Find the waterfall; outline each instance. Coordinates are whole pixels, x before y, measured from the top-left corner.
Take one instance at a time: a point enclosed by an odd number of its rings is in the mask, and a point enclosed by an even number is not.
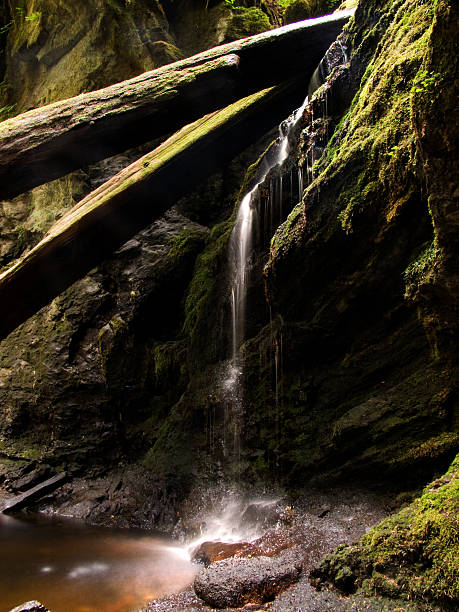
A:
[[[242,452],[241,437],[247,419],[243,383],[244,363],[242,347],[252,331],[246,321],[251,314],[248,304],[251,290],[256,286],[254,272],[259,271],[261,258],[269,247],[272,236],[284,222],[290,212],[302,199],[304,190],[313,182],[315,171],[314,164],[323,154],[329,138],[329,122],[333,129],[333,99],[329,97],[328,77],[334,69],[347,62],[346,45],[339,41],[332,44],[310,84],[308,91],[314,92],[312,99],[308,96],[297,110],[279,126],[279,135],[259,163],[256,184],[241,198],[228,244],[227,277],[228,352],[227,359],[217,371],[216,399],[223,410],[219,414],[223,421],[219,420],[213,404],[208,416],[210,463],[214,472],[221,478],[219,492],[223,505],[209,514],[199,541],[214,539],[245,539],[254,536],[233,528],[230,534],[227,530],[240,519],[244,525],[241,501],[247,493],[242,476],[249,466],[243,463],[245,457]],[[272,403],[268,398],[265,415],[267,424],[272,430],[275,448],[266,449],[272,475],[282,476],[281,456],[284,385],[283,375],[285,343],[288,337],[284,337],[284,322],[280,313],[273,314],[269,305],[268,335],[261,332],[259,348],[260,370],[265,374],[271,372]],[[222,433],[220,439],[215,432],[216,422]],[[298,155],[291,155],[291,150],[298,145]],[[223,511],[230,501],[232,506],[228,512]],[[298,122],[304,118],[300,134]]]
[[[254,187],[243,197],[238,210],[234,227],[230,237],[228,266],[231,285],[230,299],[231,303],[232,341],[231,362],[234,369],[240,366],[239,349],[244,340],[245,328],[247,288],[250,272],[254,232],[258,216],[257,204],[260,187],[264,182],[269,172],[276,166],[281,166],[287,158],[289,153],[289,135],[301,116],[308,102],[307,97],[301,106],[279,127],[279,135],[275,154],[272,158]],[[271,180],[269,194],[265,204],[264,219],[264,227],[270,237],[276,227],[274,219],[275,213],[282,215],[282,175],[280,175],[279,199],[277,197]],[[298,167],[298,190],[300,199],[303,189],[303,178],[302,169]],[[275,210],[274,203],[277,199],[279,210]]]
[[[276,144],[270,148],[259,166],[259,175],[256,183],[241,200],[228,244],[229,305],[231,314],[230,357],[224,368],[220,386],[225,406],[223,452],[225,457],[232,459],[233,476],[239,476],[238,462],[241,454],[240,436],[245,412],[242,383],[243,363],[240,350],[246,338],[247,316],[247,296],[250,286],[250,277],[260,251],[267,246],[273,234],[293,207],[302,199],[303,191],[314,179],[314,165],[321,153],[320,146],[316,155],[318,135],[315,126],[314,108],[318,104],[309,98],[326,80],[333,68],[347,61],[346,46],[340,41],[333,43],[316,70],[309,83],[308,94],[302,105],[279,126],[279,134]],[[309,114],[306,138],[311,142],[305,147],[304,172],[302,166],[284,168],[284,163],[289,156],[293,131],[305,111]],[[278,420],[280,407],[278,386],[281,375],[281,346],[282,337],[274,342],[275,407]],[[318,122],[324,125],[326,139],[328,140],[328,125],[326,119],[328,112],[328,91],[325,87],[318,99],[322,116]],[[285,186],[290,193],[290,202],[285,201],[283,190]],[[270,171],[277,167],[275,174]]]
[[[288,210],[284,210],[282,172],[274,185],[270,180],[269,189],[261,188],[270,171],[277,166],[281,168],[290,153],[289,138],[293,129],[301,117],[308,102],[307,97],[302,106],[280,125],[278,140],[270,155],[263,160],[265,165],[255,185],[242,199],[238,209],[234,226],[229,240],[228,251],[228,274],[230,286],[229,295],[231,318],[231,346],[230,357],[223,374],[221,388],[225,405],[225,413],[223,449],[225,456],[233,459],[232,465],[235,472],[233,476],[238,476],[239,472],[237,463],[240,458],[240,437],[244,412],[241,379],[243,368],[240,349],[245,339],[246,327],[247,294],[256,247],[270,238]],[[300,200],[303,189],[303,175],[300,167],[297,172],[298,182],[298,196]],[[290,208],[299,200],[290,203]]]
[[[229,260],[230,272],[230,278],[232,278],[231,293],[232,335],[232,363],[235,368],[238,361],[238,353],[240,345],[243,340],[246,304],[246,290],[250,263],[248,257],[251,253],[253,228],[256,211],[252,201],[258,189],[258,184],[252,190],[244,196],[238,210],[235,226],[230,238],[230,256]]]

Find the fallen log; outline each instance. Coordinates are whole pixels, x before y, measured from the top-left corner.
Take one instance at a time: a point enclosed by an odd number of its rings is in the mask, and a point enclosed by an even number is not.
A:
[[[0,512],[7,514],[24,508],[56,489],[66,482],[67,478],[67,474],[60,474],[48,479],[9,501],[4,505]]]
[[[205,114],[222,107],[244,96],[303,74],[306,78],[311,75],[328,47],[338,34],[353,12],[343,11],[331,15],[286,26],[212,49],[109,87],[36,109],[0,123],[0,199],[11,198],[34,187],[64,175],[73,170],[105,158],[173,131]]]
[[[123,170],[80,202],[55,224],[40,243],[0,276],[0,339],[5,337],[16,327],[97,264],[106,258],[117,248],[160,215],[193,187],[278,123],[292,110],[291,98],[304,84],[295,83],[268,89],[243,99],[220,111],[216,111],[183,128],[157,148]]]

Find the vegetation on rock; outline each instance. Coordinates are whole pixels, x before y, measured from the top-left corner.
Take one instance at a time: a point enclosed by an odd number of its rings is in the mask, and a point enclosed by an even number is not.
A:
[[[257,434],[250,436],[252,453],[260,451],[257,439],[263,438],[263,466],[280,463],[292,484],[315,477],[339,479],[349,472],[371,484],[377,476],[392,483],[395,473],[407,487],[444,468],[458,448],[456,389],[457,354],[436,322],[443,319],[451,333],[455,325],[450,309],[455,297],[451,294],[444,300],[436,300],[434,286],[451,286],[452,271],[440,273],[449,256],[437,247],[436,236],[446,228],[441,212],[432,212],[432,194],[423,177],[432,159],[418,138],[423,126],[444,125],[433,105],[423,106],[429,94],[445,100],[453,99],[452,80],[438,69],[426,68],[431,54],[439,62],[443,40],[450,35],[444,13],[448,2],[416,1],[379,2],[377,6],[359,8],[346,36],[351,49],[350,63],[332,74],[327,85],[318,90],[312,103],[313,123],[304,133],[299,162],[313,167],[314,179],[307,187],[302,200],[273,237],[266,273],[266,287],[277,322],[247,343],[247,385],[252,423]],[[272,382],[275,347],[266,342],[274,334],[278,346],[283,342],[282,367],[275,390]],[[436,171],[448,177],[448,155],[444,152]],[[328,146],[310,144],[327,133],[332,135]],[[442,182],[445,209],[450,197],[449,188]],[[448,144],[450,155],[457,160],[457,149]],[[264,361],[257,359],[259,353],[267,355]],[[322,119],[327,106],[329,119]],[[441,18],[442,34],[437,30]]]
[[[228,241],[242,189],[252,185],[259,164],[244,172],[273,136],[263,139],[219,171],[158,220],[127,242],[110,258],[15,331],[0,345],[1,461],[5,473],[16,473],[41,460],[77,473],[111,469],[122,461],[143,463],[175,509],[194,481],[213,478],[222,467],[252,482],[279,482],[295,494],[306,484],[350,483],[409,491],[445,470],[458,451],[457,268],[456,130],[457,10],[452,0],[361,0],[353,20],[331,52],[341,57],[313,94],[297,127],[298,137],[283,186],[295,208],[272,237],[270,253],[258,253],[252,268],[266,271],[251,283],[244,357],[244,434],[237,466],[225,466],[220,436],[225,428],[225,397],[219,385],[230,327],[227,278]],[[70,20],[66,2],[23,1],[24,15],[0,34],[8,43],[0,62],[7,78],[0,88],[3,116],[121,80],[186,54],[279,24],[282,15],[291,20],[335,7],[336,3],[301,0],[225,2],[75,1]],[[347,592],[409,598],[446,607],[457,605],[457,458],[446,475],[426,487],[420,498],[372,530],[357,546],[341,548],[314,573],[321,585],[332,584]],[[66,209],[143,153],[134,150],[10,202],[1,202],[0,265],[7,265],[40,238]],[[300,167],[307,184],[303,194],[288,186]],[[11,20],[3,11],[0,28]]]
[[[330,13],[339,6],[340,0],[288,0],[282,4],[285,6],[284,19],[286,23],[291,23],[305,19],[327,14]]]
[[[401,598],[441,605],[445,610],[456,609],[459,602],[459,457],[458,455],[445,475],[426,486],[420,497],[397,513],[377,525],[354,546],[340,546],[332,555],[328,555],[311,574],[312,582],[317,586],[332,585],[347,594],[355,592],[370,596],[376,594],[393,598]]]

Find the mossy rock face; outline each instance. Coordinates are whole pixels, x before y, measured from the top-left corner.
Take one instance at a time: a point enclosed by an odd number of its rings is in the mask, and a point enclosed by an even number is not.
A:
[[[284,13],[284,20],[287,24],[318,16],[325,15],[330,13],[339,6],[340,2],[339,0],[294,0],[287,3]]]
[[[271,471],[277,464],[280,474],[294,487],[304,482],[347,479],[400,487],[424,482],[427,474],[441,473],[458,449],[457,393],[453,381],[457,376],[457,349],[450,343],[458,334],[451,308],[456,301],[456,274],[452,267],[451,239],[445,239],[440,248],[441,236],[456,236],[457,227],[450,215],[453,199],[451,189],[451,160],[458,160],[456,145],[443,135],[453,95],[447,57],[454,19],[450,3],[400,1],[395,3],[361,4],[346,36],[351,49],[350,64],[334,71],[329,82],[316,92],[315,99],[323,101],[306,111],[306,122],[297,156],[304,171],[314,165],[314,180],[306,187],[303,198],[274,236],[265,276],[274,321],[246,343],[246,390],[250,425],[246,441],[251,456],[259,458],[253,468]],[[426,190],[422,175],[436,169]],[[437,152],[431,139],[435,132],[443,152]],[[322,134],[332,137],[326,148]],[[441,71],[443,52],[445,77]]]
[[[206,240],[208,230],[171,211],[167,216],[124,245],[110,261],[71,287],[38,314],[25,323],[0,344],[0,396],[4,409],[0,429],[7,445],[13,443],[29,448],[32,438],[38,452],[54,464],[64,462],[72,469],[82,469],[84,454],[87,466],[116,460],[122,452],[123,440],[131,440],[130,452],[136,454],[147,447],[169,409],[179,398],[186,383],[186,372],[180,368],[186,362],[180,344],[166,344],[179,331],[184,294],[192,272],[194,259]]]
[[[457,456],[447,473],[427,486],[420,497],[412,503],[376,526],[354,546],[342,546],[325,558],[319,566],[311,572],[312,583],[319,588],[331,585],[347,594],[356,592],[366,595],[379,595],[436,604],[447,610],[457,609],[459,597],[459,458]]]
[[[282,25],[281,16],[282,10],[278,2],[268,2],[252,0],[236,0],[232,3],[220,1],[207,4],[182,0],[164,3],[166,12],[171,25],[171,31],[174,35],[178,45],[186,54],[190,55],[211,47],[266,31],[274,27]]]
[[[13,15],[14,22],[8,36],[6,79],[9,85],[8,94],[9,104],[15,104],[15,113],[20,112],[117,82],[176,59],[179,53],[174,40],[169,34],[167,20],[157,4],[142,0],[127,4],[123,2],[105,2],[101,0],[73,1],[71,7],[65,2],[58,0],[27,0],[21,3],[22,8]]]
[[[262,10],[252,7],[253,8],[242,9],[234,13],[232,17],[231,23],[228,28],[225,37],[225,42],[247,37],[270,29],[272,27],[268,17]]]

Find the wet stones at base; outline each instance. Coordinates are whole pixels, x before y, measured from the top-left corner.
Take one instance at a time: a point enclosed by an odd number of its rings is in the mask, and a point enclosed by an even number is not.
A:
[[[289,548],[293,547],[295,543],[291,535],[287,529],[276,529],[275,528],[267,531],[259,538],[252,542],[236,542],[206,541],[199,545],[192,553],[192,559],[194,562],[201,563],[206,567],[216,562],[232,557],[241,557],[248,558],[264,556],[265,557],[274,557]]]
[[[52,612],[42,604],[36,600],[32,600],[22,604],[10,610],[10,612]]]
[[[220,561],[201,571],[194,580],[194,589],[196,593],[206,604],[217,608],[240,607],[249,603],[260,604],[271,600],[278,594],[293,584],[299,579],[302,569],[302,563],[290,556],[276,559],[266,557],[248,558],[233,558]]]
[[[253,545],[247,542],[228,543],[219,541],[205,541],[192,553],[192,560],[198,563],[202,563],[206,567],[211,564],[234,556],[242,556],[246,557],[251,556],[251,552],[254,547]]]

